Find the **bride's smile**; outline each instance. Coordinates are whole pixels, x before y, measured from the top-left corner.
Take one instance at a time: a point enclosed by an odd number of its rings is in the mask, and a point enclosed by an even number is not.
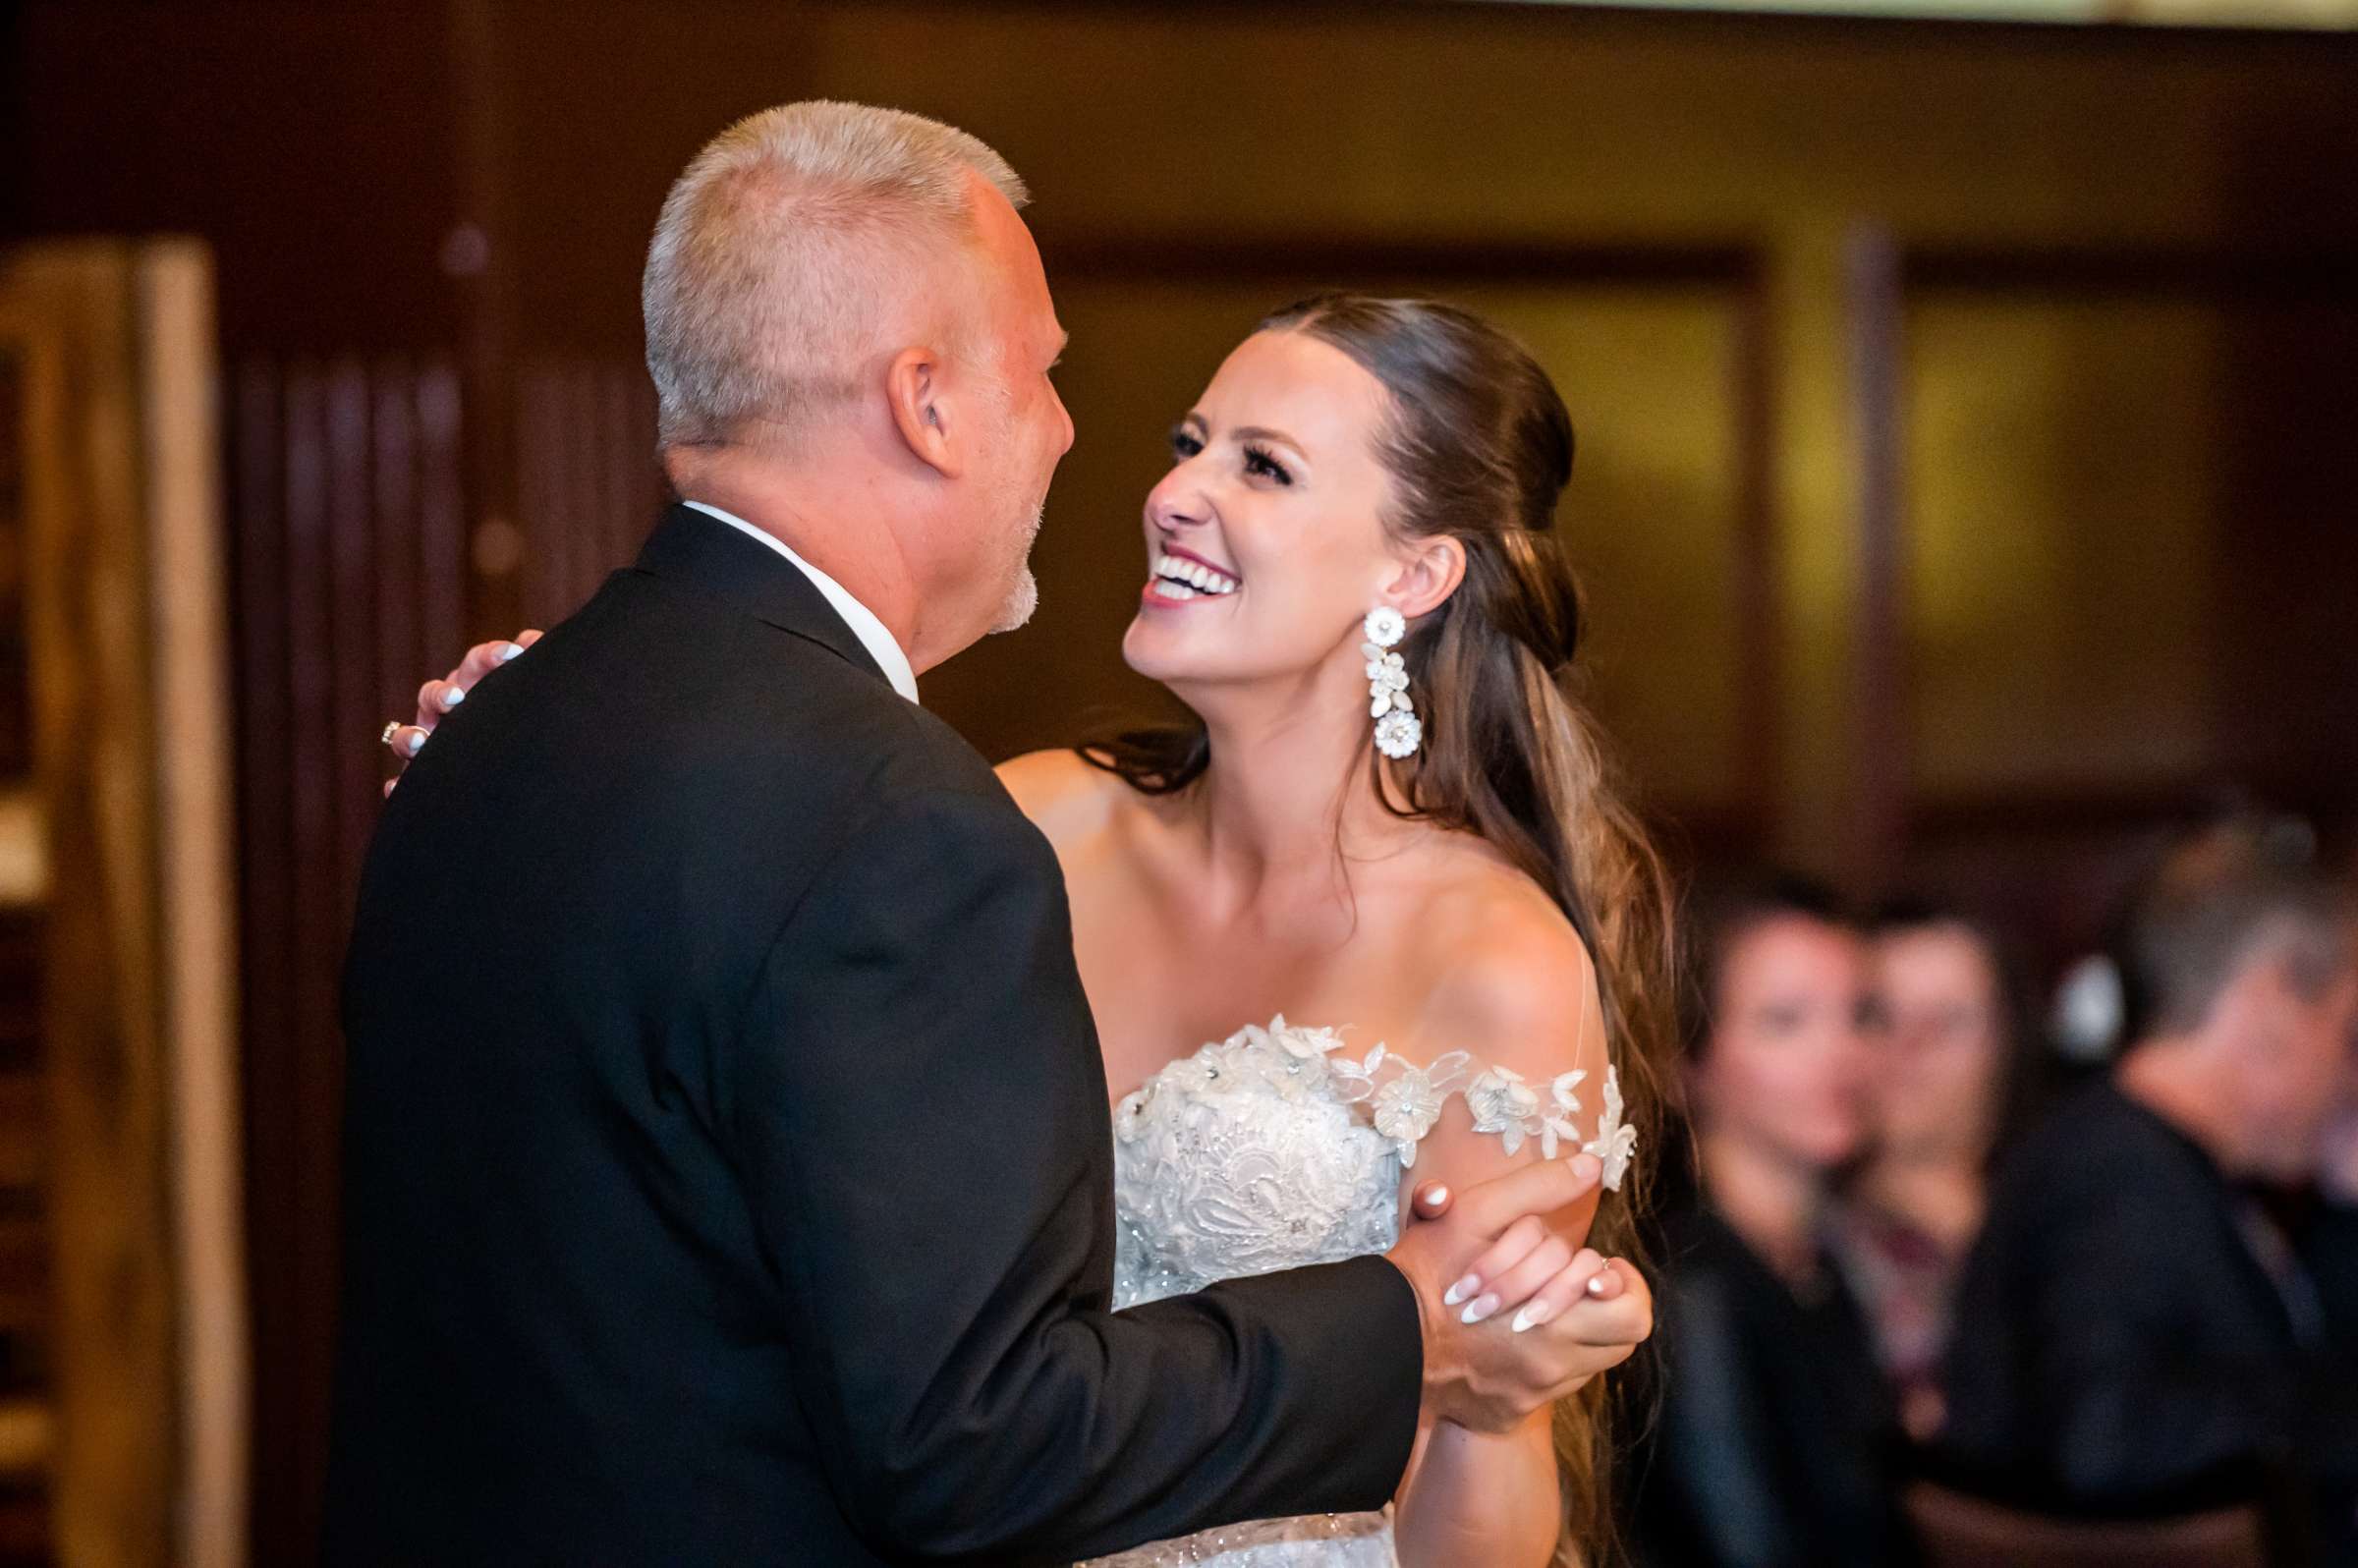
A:
[[[1207,598],[1219,598],[1233,594],[1243,586],[1240,579],[1193,552],[1171,545],[1157,552],[1151,565],[1151,574],[1144,595],[1145,606],[1151,608],[1188,603]]]

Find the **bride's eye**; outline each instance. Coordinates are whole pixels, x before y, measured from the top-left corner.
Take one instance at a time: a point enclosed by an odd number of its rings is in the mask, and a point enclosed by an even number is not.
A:
[[[1183,461],[1202,453],[1204,443],[1187,427],[1181,426],[1173,429],[1170,435],[1170,446],[1176,460]]]
[[[1293,479],[1290,472],[1273,458],[1267,450],[1257,446],[1248,445],[1245,449],[1245,467],[1248,475],[1266,476],[1279,485],[1290,485]]]

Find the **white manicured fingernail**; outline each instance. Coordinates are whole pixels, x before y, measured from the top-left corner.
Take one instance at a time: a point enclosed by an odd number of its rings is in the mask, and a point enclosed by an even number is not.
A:
[[[466,700],[466,691],[454,685],[447,687],[440,700],[441,705],[445,711],[453,709]]]
[[[1461,1318],[1462,1322],[1469,1325],[1478,1323],[1494,1315],[1502,1303],[1495,1294],[1485,1294],[1474,1301],[1467,1307]]]
[[[1543,1301],[1528,1305],[1518,1313],[1511,1324],[1513,1332],[1521,1333],[1549,1319],[1553,1314],[1548,1304]]]
[[[500,646],[495,655],[500,662],[504,663],[520,655],[526,649],[521,645],[514,643],[505,643]]]
[[[419,753],[427,738],[426,733],[421,730],[412,733],[406,744],[406,752],[413,756]]]
[[[1444,1295],[1444,1306],[1455,1307],[1471,1298],[1480,1288],[1481,1282],[1478,1276],[1469,1274],[1452,1285]]]

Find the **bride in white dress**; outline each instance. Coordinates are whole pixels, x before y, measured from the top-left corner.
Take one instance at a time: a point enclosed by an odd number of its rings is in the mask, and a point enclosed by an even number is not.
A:
[[[1667,893],[1659,864],[1606,781],[1589,721],[1561,687],[1580,633],[1579,597],[1552,525],[1574,444],[1561,398],[1529,354],[1476,315],[1438,304],[1335,296],[1279,312],[1233,352],[1173,435],[1174,463],[1144,511],[1147,585],[1123,653],[1185,701],[1197,723],[1012,760],[1000,776],[1055,848],[1069,886],[1079,957],[1114,1095],[1118,1308],[1254,1273],[1388,1251],[1416,1187],[1436,1178],[1459,1189],[1527,1159],[1589,1153],[1603,1163],[1602,1206],[1555,1219],[1609,1254],[1628,1246],[1634,1149],[1655,1106],[1654,1055],[1668,968]],[[1099,1568],[1211,1563],[1221,1568],[1525,1568],[1592,1562],[1610,1532],[1606,1381],[1501,1438],[1442,1424],[1423,1429],[1393,1506],[1380,1514],[1249,1522],[1101,1559]],[[1516,1273],[1452,1293],[1473,1321],[1530,1294],[1522,1275],[1567,1279],[1520,1314],[1581,1313],[1641,1284],[1627,1261],[1570,1248],[1532,1219],[1500,1249],[1531,1254]],[[457,692],[533,640],[477,647],[390,744],[405,760]]]
[[[1572,457],[1572,430],[1555,388],[1524,350],[1474,314],[1434,304],[1332,296],[1276,314],[1233,352],[1173,436],[1174,464],[1145,506],[1146,593],[1123,644],[1127,662],[1179,696],[1199,724],[1009,762],[1001,777],[1056,849],[1071,891],[1079,958],[1115,1095],[1119,1306],[1199,1288],[1215,1280],[1388,1249],[1414,1182],[1476,1182],[1518,1160],[1589,1149],[1620,1192],[1653,1098],[1654,1025],[1666,972],[1666,897],[1657,860],[1603,781],[1589,723],[1560,687],[1579,633],[1578,597],[1552,525]],[[1123,1566],[1210,1562],[1229,1568],[1544,1564],[1589,1557],[1606,1527],[1602,1382],[1510,1437],[1427,1429],[1389,1515],[1263,1522],[1122,1554]],[[1625,1243],[1628,1204],[1608,1195],[1590,1234],[1608,1251]]]

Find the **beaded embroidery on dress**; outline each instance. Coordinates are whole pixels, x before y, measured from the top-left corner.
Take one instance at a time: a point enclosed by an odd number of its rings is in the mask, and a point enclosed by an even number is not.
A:
[[[1120,1103],[1115,1112],[1116,1310],[1198,1290],[1221,1280],[1385,1252],[1398,1239],[1400,1180],[1452,1094],[1464,1094],[1477,1131],[1496,1136],[1510,1155],[1528,1146],[1547,1159],[1585,1149],[1603,1162],[1603,1186],[1618,1190],[1635,1149],[1635,1131],[1621,1124],[1622,1095],[1610,1066],[1600,1089],[1603,1106],[1593,1138],[1583,1141],[1575,1128],[1584,1071],[1534,1084],[1505,1068],[1480,1068],[1461,1050],[1421,1066],[1378,1045],[1355,1059],[1336,1030],[1297,1028],[1280,1017],[1264,1029],[1254,1025],[1165,1067]],[[1231,1526],[1095,1560],[1085,1568],[1395,1568],[1387,1513],[1265,1521]]]

